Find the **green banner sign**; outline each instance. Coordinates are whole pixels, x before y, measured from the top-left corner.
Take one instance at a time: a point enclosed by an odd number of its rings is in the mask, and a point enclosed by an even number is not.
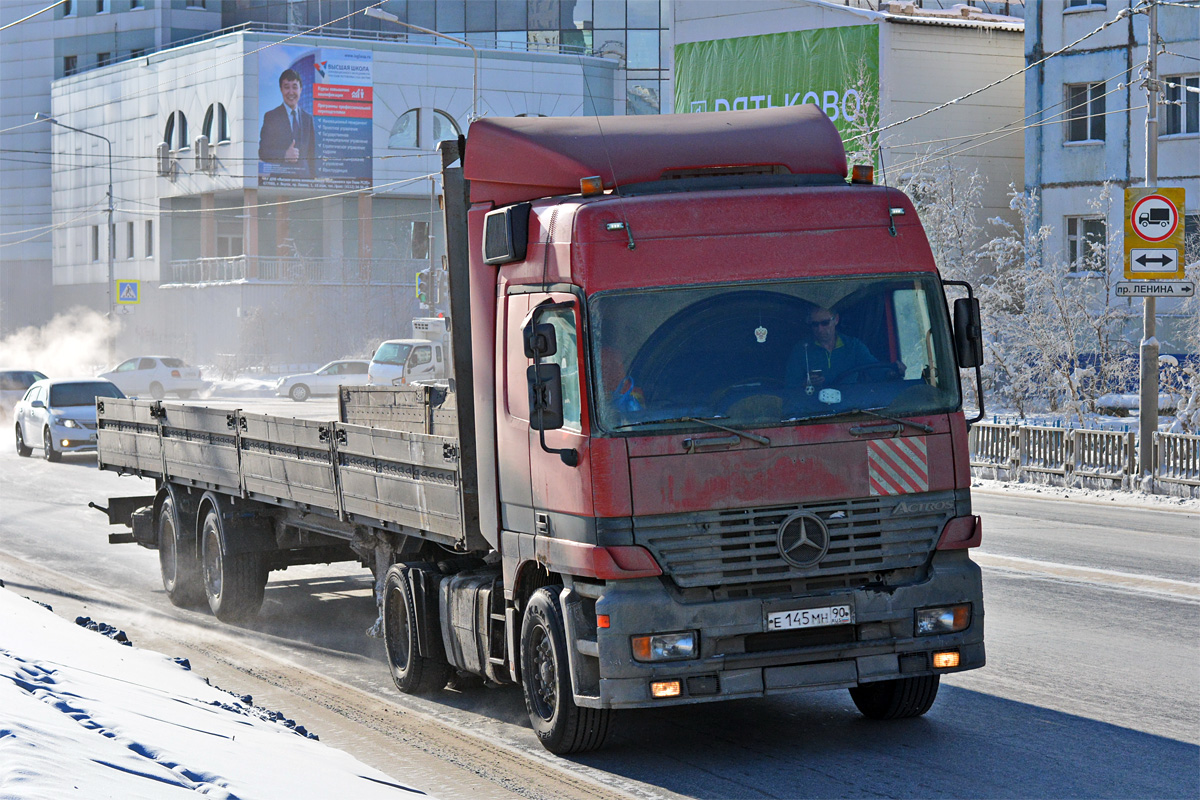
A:
[[[764,108],[812,103],[821,107],[846,138],[850,132],[860,132],[875,127],[878,121],[879,33],[876,24],[789,32],[682,44],[675,46],[675,113],[687,113]]]

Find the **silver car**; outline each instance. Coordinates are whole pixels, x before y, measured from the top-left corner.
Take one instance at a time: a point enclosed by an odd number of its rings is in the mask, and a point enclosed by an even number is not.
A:
[[[340,385],[363,385],[367,384],[369,360],[337,360],[329,363],[314,372],[288,376],[278,379],[275,389],[278,396],[287,396],[296,401],[305,401],[311,396],[336,395]]]
[[[46,375],[34,370],[21,370],[7,369],[0,371],[0,420],[9,418],[17,402],[21,399],[32,384],[36,381],[46,379]]]
[[[100,398],[120,398],[125,396],[117,386],[107,380],[86,378],[82,379],[46,379],[35,382],[16,405],[14,412],[16,451],[21,456],[30,456],[34,447],[42,447],[44,458],[53,462],[61,460],[63,454],[97,450],[97,423],[96,400]]]

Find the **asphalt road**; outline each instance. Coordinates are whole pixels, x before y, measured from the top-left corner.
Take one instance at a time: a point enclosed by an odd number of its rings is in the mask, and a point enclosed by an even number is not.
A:
[[[985,523],[984,547],[974,552],[984,567],[988,662],[986,668],[945,678],[935,707],[924,718],[891,723],[865,721],[842,691],[626,714],[608,750],[568,760],[547,755],[531,737],[519,689],[445,692],[432,699],[401,697],[391,685],[379,642],[361,634],[375,619],[368,574],[353,564],[296,568],[272,575],[262,616],[249,626],[222,626],[205,612],[174,609],[161,590],[155,553],[132,545],[108,546],[105,518],[85,505],[112,495],[146,493],[151,487],[137,479],[97,472],[90,457],[69,457],[60,464],[16,457],[9,432],[0,437],[0,576],[12,590],[49,601],[63,614],[85,613],[128,630],[135,643],[192,658],[194,667],[227,689],[254,694],[372,765],[445,798],[537,797],[744,798],[855,797],[1200,797],[1200,515],[978,493],[974,502]],[[333,417],[332,402],[268,401],[284,408],[253,406],[257,412]]]

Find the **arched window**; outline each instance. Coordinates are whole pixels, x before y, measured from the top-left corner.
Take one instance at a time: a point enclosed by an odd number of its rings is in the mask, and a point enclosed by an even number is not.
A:
[[[389,136],[388,147],[392,149],[409,148],[418,148],[419,110],[414,108],[407,111],[398,117]]]
[[[189,147],[187,122],[186,117],[181,111],[175,111],[168,117],[164,131],[163,141],[171,150],[181,150]]]
[[[223,104],[217,103],[208,107],[203,121],[202,132],[212,144],[227,142],[229,141],[228,127],[226,110]]]
[[[446,112],[434,108],[432,117],[433,127],[433,142],[435,143],[450,139],[457,139],[461,134],[461,130],[455,119]]]

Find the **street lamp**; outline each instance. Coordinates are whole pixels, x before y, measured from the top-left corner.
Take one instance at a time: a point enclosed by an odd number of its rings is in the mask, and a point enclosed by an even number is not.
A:
[[[398,16],[392,13],[384,11],[376,6],[371,6],[362,11],[366,16],[390,22],[419,31],[426,34],[449,40],[467,47],[471,50],[473,58],[472,110],[469,122],[473,122],[479,118],[478,111],[478,72],[479,66],[477,49],[465,40],[409,23],[400,20]]]
[[[113,292],[115,279],[114,274],[115,229],[113,220],[114,208],[114,200],[112,180],[112,142],[108,138],[98,134],[61,123],[55,118],[37,111],[34,116],[34,121],[44,121],[63,128],[101,139],[106,142],[108,149],[108,178],[107,201],[108,236],[107,273],[107,317],[109,328],[108,336],[109,342],[109,361],[115,361],[115,339],[112,329],[114,314],[114,303]]]

